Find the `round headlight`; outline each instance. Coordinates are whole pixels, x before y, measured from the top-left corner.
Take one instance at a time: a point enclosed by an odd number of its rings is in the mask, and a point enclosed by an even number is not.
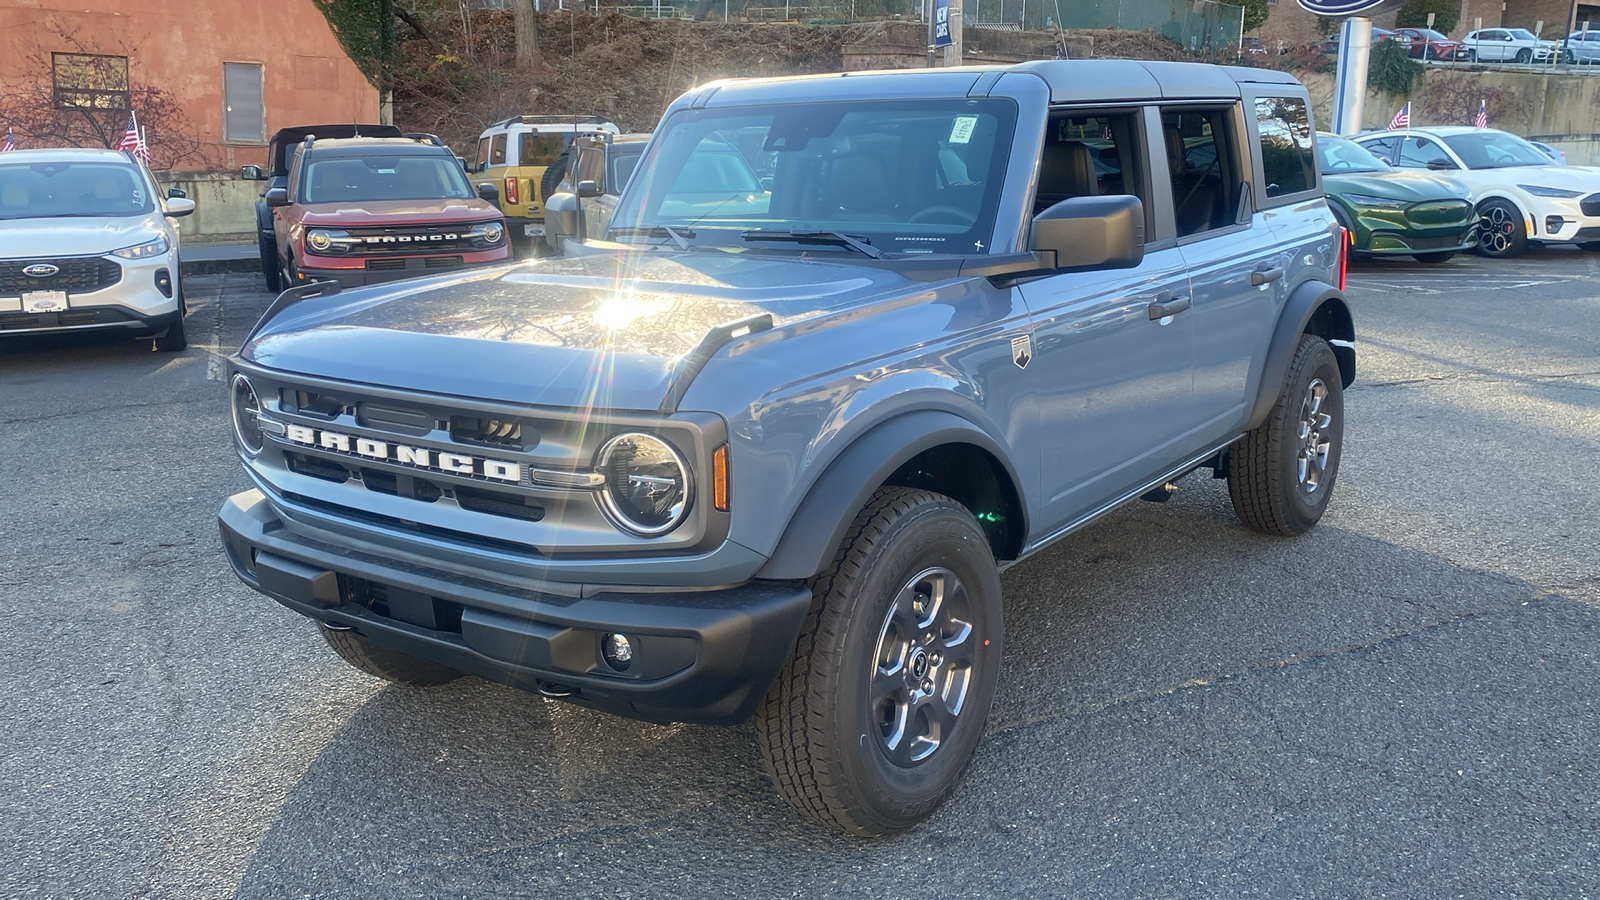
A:
[[[680,524],[688,512],[692,491],[689,469],[681,457],[669,444],[651,435],[640,433],[627,433],[612,438],[601,448],[597,462],[598,471],[605,477],[605,485],[599,493],[603,509],[618,527],[633,534],[649,537],[663,534]]]
[[[330,234],[324,231],[312,230],[307,233],[306,240],[308,247],[319,252],[324,252],[331,248],[333,242]]]
[[[485,242],[491,244],[496,244],[500,242],[504,235],[504,227],[499,223],[489,223],[482,228],[482,235]]]
[[[264,438],[260,423],[260,403],[251,383],[243,374],[235,374],[231,381],[231,416],[236,438],[244,451],[251,456],[259,455],[264,445]]]

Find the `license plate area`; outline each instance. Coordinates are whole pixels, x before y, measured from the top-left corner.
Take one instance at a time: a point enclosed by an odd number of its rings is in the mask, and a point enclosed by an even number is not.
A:
[[[26,313],[48,313],[65,311],[68,307],[68,299],[66,291],[29,291],[21,293],[21,301],[22,311]]]

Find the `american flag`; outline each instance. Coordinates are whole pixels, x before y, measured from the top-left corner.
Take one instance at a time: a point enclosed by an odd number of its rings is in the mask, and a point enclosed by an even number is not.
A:
[[[4,143],[0,145],[0,152],[7,152],[16,150],[16,146],[13,138],[12,129],[8,127]]]
[[[130,118],[127,127],[115,149],[120,150],[131,150],[135,156],[149,164],[150,158],[148,148],[139,129],[135,114],[130,111]]]
[[[1480,106],[1475,117],[1474,122],[1475,127],[1482,128],[1488,127],[1488,122],[1486,108],[1486,100],[1480,98]]]
[[[1395,115],[1388,125],[1386,130],[1394,130],[1410,127],[1410,121],[1409,102],[1406,102]]]

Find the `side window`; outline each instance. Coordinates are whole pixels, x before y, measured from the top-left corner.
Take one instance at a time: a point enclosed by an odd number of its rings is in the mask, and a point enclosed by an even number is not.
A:
[[[640,158],[640,154],[636,153],[619,154],[613,153],[609,161],[609,170],[607,174],[608,183],[610,192],[619,194],[626,185]]]
[[[499,134],[493,136],[490,150],[489,161],[490,165],[504,165],[506,162],[507,144],[507,134]]]
[[[477,164],[480,169],[488,164],[490,152],[490,139],[486,137],[479,139],[477,146]]]
[[[1051,116],[1040,161],[1038,186],[1034,208],[1035,214],[1063,200],[1080,196],[1131,195],[1139,197],[1145,206],[1147,234],[1152,227],[1153,212],[1147,190],[1138,115],[1131,112],[1097,112],[1091,115],[1062,114]],[[947,178],[950,165],[943,165]]]
[[[1260,143],[1264,194],[1269,199],[1308,191],[1316,188],[1315,146],[1306,102],[1300,98],[1278,97],[1262,97],[1255,100],[1255,114]]]
[[[566,147],[561,134],[527,132],[519,135],[518,157],[516,166],[550,166]]]
[[[578,151],[577,163],[574,167],[572,179],[574,187],[581,181],[594,181],[603,193],[608,190],[604,177],[604,155],[599,149],[587,147],[580,147]]]
[[[1408,137],[1402,142],[1397,166],[1409,168],[1427,168],[1429,162],[1437,160],[1450,163],[1449,157],[1437,143],[1426,138]]]
[[[1241,171],[1234,141],[1228,124],[1230,108],[1169,109],[1162,110],[1163,143],[1166,148],[1178,236],[1183,237],[1233,225],[1236,217]]]

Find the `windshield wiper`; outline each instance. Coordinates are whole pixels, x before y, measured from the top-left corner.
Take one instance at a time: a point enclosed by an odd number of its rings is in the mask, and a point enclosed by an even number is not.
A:
[[[685,228],[680,229],[663,225],[654,226],[637,226],[617,227],[609,229],[609,234],[617,236],[634,236],[639,235],[653,237],[660,237],[664,236],[670,238],[680,250],[687,250],[691,248],[688,239],[696,237],[696,232],[691,229]]]
[[[744,241],[765,240],[835,243],[876,259],[882,257],[882,251],[865,241],[837,231],[800,229],[792,230],[771,230],[753,229],[744,231],[741,236]]]

